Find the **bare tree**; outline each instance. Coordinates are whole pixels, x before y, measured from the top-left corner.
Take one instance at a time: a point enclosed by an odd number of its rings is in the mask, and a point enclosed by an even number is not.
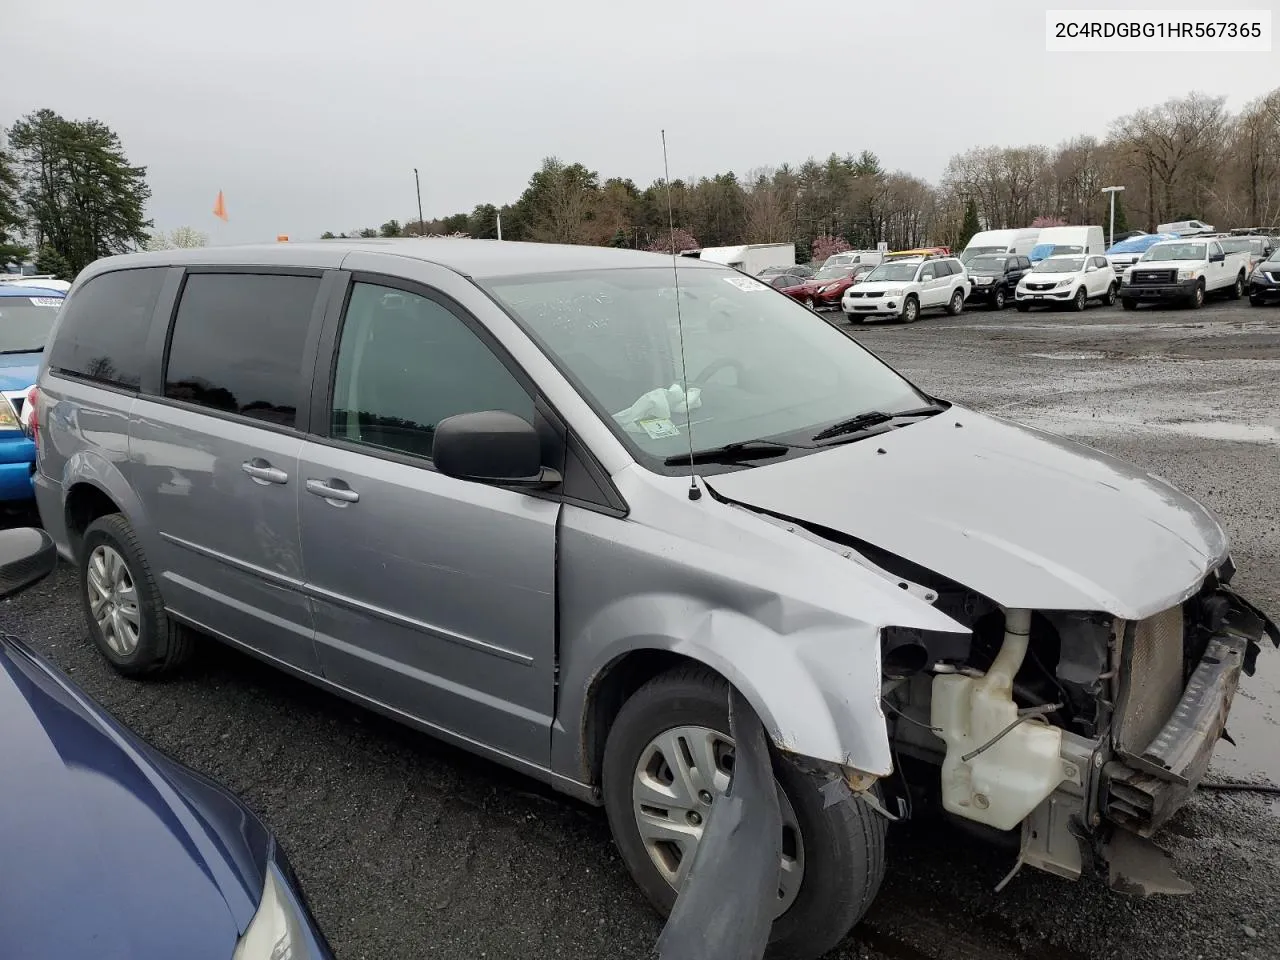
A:
[[[1111,136],[1130,163],[1144,174],[1146,179],[1149,228],[1153,229],[1161,219],[1178,217],[1180,213],[1200,216],[1224,143],[1228,123],[1224,98],[1192,93],[1186,97],[1172,99],[1158,106],[1144,109],[1114,122]]]

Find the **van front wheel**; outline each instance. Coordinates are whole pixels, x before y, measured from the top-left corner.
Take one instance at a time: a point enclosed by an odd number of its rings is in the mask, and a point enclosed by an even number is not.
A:
[[[80,582],[82,603],[90,635],[100,652],[115,670],[127,676],[156,675],[174,670],[190,656],[192,638],[186,628],[171,621],[166,614],[159,590],[131,526],[123,515],[116,513],[101,517],[89,524],[84,534],[80,554]]]
[[[629,871],[650,902],[664,917],[671,910],[702,831],[702,825],[729,784],[734,749],[728,718],[728,683],[704,666],[679,667],[650,681],[624,704],[608,735],[603,770],[603,795],[612,833]],[[832,949],[863,916],[879,890],[885,867],[885,819],[853,796],[827,807],[815,781],[782,756],[773,756],[783,827],[778,897],[767,957],[812,960]]]

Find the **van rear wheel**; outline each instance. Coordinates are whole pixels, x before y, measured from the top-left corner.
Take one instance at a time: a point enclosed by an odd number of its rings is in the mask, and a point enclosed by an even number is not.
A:
[[[115,670],[126,676],[157,675],[174,670],[189,658],[192,645],[191,635],[186,628],[170,620],[165,611],[159,590],[131,526],[123,514],[104,515],[90,523],[84,534],[80,554],[80,582],[82,603],[90,635],[99,651]]]
[[[728,785],[733,753],[728,714],[728,683],[716,673],[702,666],[687,666],[662,674],[642,687],[623,706],[608,735],[603,770],[603,796],[614,839],[632,877],[659,913],[666,916],[674,905],[683,874],[701,836],[702,823]],[[785,758],[774,755],[774,768],[783,822],[782,857],[779,872],[779,892],[767,956],[776,960],[812,960],[833,948],[864,915],[879,890],[885,867],[885,820],[867,804],[851,796],[827,807],[815,781]]]

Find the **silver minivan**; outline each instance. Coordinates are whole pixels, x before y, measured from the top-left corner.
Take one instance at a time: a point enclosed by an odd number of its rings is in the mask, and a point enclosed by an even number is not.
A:
[[[39,378],[34,421],[39,512],[64,557],[78,565],[89,634],[120,673],[151,677],[176,667],[203,638],[217,638],[343,696],[604,806],[626,866],[657,909],[669,911],[734,763],[726,703],[731,685],[751,704],[771,738],[783,825],[772,952],[812,958],[834,945],[867,910],[883,877],[886,823],[910,815],[913,798],[931,792],[947,813],[1020,847],[1011,868],[1030,865],[1073,879],[1105,865],[1113,885],[1130,891],[1181,889],[1149,840],[1203,777],[1238,684],[1276,627],[1232,589],[1227,539],[1214,516],[1163,481],[1070,441],[965,409],[920,390],[833,326],[759,281],[715,264],[612,249],[439,238],[178,250],[103,259],[82,272],[63,307]]]

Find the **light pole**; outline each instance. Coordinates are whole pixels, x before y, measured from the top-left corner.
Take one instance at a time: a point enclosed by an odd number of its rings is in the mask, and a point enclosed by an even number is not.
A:
[[[420,182],[419,177],[418,168],[414,168],[415,184],[417,195],[417,202],[419,213],[419,225],[420,235],[425,235],[425,226],[423,218],[423,212],[421,198]]]
[[[1108,186],[1101,189],[1102,193],[1110,195],[1110,227],[1108,247],[1114,246],[1115,206],[1116,199],[1116,194],[1125,190],[1125,186]]]

